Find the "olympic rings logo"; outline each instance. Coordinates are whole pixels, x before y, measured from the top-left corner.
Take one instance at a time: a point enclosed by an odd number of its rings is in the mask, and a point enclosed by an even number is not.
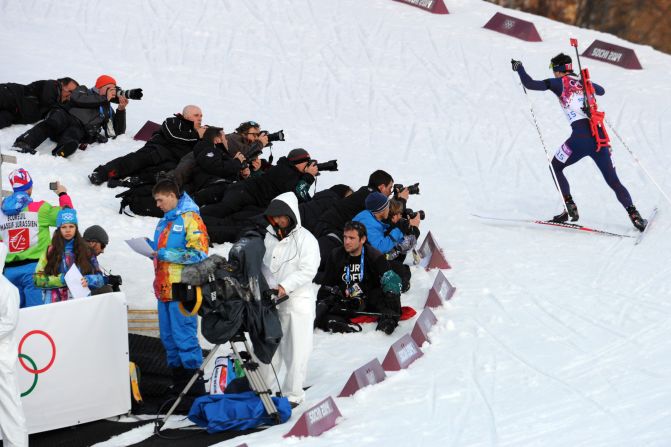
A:
[[[18,356],[21,366],[29,373],[33,374],[34,376],[33,382],[29,388],[20,395],[22,397],[29,395],[35,388],[38,382],[38,378],[39,374],[46,372],[52,367],[56,358],[56,346],[52,337],[44,331],[40,330],[32,330],[25,334],[20,340],[18,348]],[[52,352],[50,361],[44,367],[39,369],[33,359],[27,355],[22,353],[24,342],[32,335],[43,335],[50,343]],[[31,367],[26,364],[24,360],[28,361],[30,363]]]

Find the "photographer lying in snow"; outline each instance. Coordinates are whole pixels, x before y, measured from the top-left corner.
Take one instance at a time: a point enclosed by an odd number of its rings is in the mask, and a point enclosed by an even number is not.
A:
[[[52,108],[65,106],[68,101],[73,90],[80,86],[73,78],[65,77],[55,80],[45,80],[35,81],[27,85],[12,83],[0,84],[0,129],[15,124],[31,124],[43,119]]]
[[[78,86],[70,95],[68,110],[60,107],[52,108],[45,120],[41,122],[19,137],[14,144],[25,152],[34,151],[47,137],[57,142],[56,148],[51,152],[55,156],[67,157],[73,154],[80,146],[92,143],[106,143],[109,138],[113,138],[124,133],[126,129],[126,109],[129,99],[140,99],[142,95],[142,89],[136,89],[124,91],[117,87],[115,79],[107,75],[100,75],[96,81],[95,87],[90,89],[83,85]],[[118,106],[116,110],[110,105],[114,102],[118,102]]]
[[[251,178],[228,189],[220,203],[205,206],[200,210],[207,225],[211,224],[213,217],[217,225],[216,218],[221,219],[249,207],[263,208],[267,206],[272,199],[283,193],[291,191],[295,193],[300,203],[310,201],[309,188],[313,184],[318,171],[316,164],[312,163],[309,153],[305,149],[298,148],[290,151],[288,155],[279,159],[277,165],[272,167],[263,176]]]
[[[391,335],[398,323],[401,312],[400,296],[401,281],[382,254],[368,243],[366,227],[358,222],[347,222],[344,226],[343,245],[333,250],[326,263],[326,269],[318,295],[316,310],[315,326],[327,331],[340,332],[352,332],[356,331],[349,321],[352,317],[366,313],[379,313],[377,329]]]
[[[183,108],[182,114],[177,114],[164,120],[161,127],[143,147],[136,151],[117,158],[103,165],[97,167],[88,177],[92,184],[99,185],[111,179],[121,179],[133,175],[141,175],[146,176],[153,181],[156,173],[173,169],[184,155],[190,152],[203,135],[205,128],[201,126],[202,118],[202,112],[200,108],[191,104]]]

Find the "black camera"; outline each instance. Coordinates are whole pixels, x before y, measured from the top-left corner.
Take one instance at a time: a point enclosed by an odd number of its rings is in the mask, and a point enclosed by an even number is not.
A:
[[[137,100],[141,100],[143,96],[142,88],[123,90],[121,87],[117,86],[116,88],[116,92],[117,96],[123,96],[129,99]]]
[[[279,141],[285,141],[285,137],[283,131],[283,130],[278,131],[273,133],[268,133],[268,131],[264,130],[263,130],[259,133],[267,135],[269,145],[272,145],[272,142]]]
[[[120,291],[120,287],[122,284],[122,277],[119,275],[108,275],[107,278],[107,282],[112,288],[114,292],[118,292]]]
[[[317,160],[313,160],[313,161],[316,165],[319,171],[338,171],[338,167],[337,160],[330,160],[326,162],[322,163],[318,163]]]
[[[409,194],[413,195],[420,194],[419,185],[419,183],[415,183],[415,184],[407,186]],[[404,185],[400,184],[394,184],[394,190],[396,193],[400,193],[405,187]]]
[[[425,214],[424,210],[420,210],[416,211],[416,212],[409,208],[406,208],[405,213],[405,215],[408,219],[412,219],[419,215],[421,221],[425,219]]]

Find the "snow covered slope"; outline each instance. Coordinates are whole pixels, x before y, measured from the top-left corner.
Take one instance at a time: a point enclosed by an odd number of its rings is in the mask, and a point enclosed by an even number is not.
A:
[[[521,86],[510,68],[509,58],[521,59],[533,78],[549,77],[548,59],[560,52],[573,54],[568,37],[577,37],[584,49],[596,38],[635,48],[644,70],[630,71],[584,58],[594,80],[607,88],[599,103],[614,126],[669,195],[671,159],[666,147],[671,138],[671,56],[594,31],[583,30],[518,12],[508,13],[533,21],[545,42],[529,43],[481,28],[500,7],[480,1],[448,0],[449,16],[435,16],[391,0],[201,1],[7,1],[0,1],[0,82],[26,82],[69,75],[90,87],[100,73],[112,74],[123,88],[143,87],[145,97],[128,105],[128,135],[63,160],[50,156],[51,143],[43,145],[39,156],[18,155],[19,163],[32,173],[37,197],[49,198],[48,181],[60,180],[70,189],[83,226],[102,224],[113,239],[100,263],[122,276],[132,307],[151,307],[151,265],[124,247],[123,238],[152,234],[155,219],[118,216],[117,190],[91,186],[86,177],[98,164],[141,147],[130,138],[148,118],[158,122],[190,103],[202,106],[205,122],[231,129],[252,118],[271,131],[284,128],[288,142],[275,144],[276,155],[301,146],[321,161],[338,158],[341,172],[320,175],[318,189],[339,183],[362,186],[372,170],[382,167],[403,183],[421,182],[421,195],[411,197],[410,207],[428,211],[422,227],[434,231],[454,268],[445,273],[459,290],[451,303],[436,312],[439,320],[423,358],[388,380],[337,403],[345,418],[336,428],[315,439],[281,440],[291,423],[221,445],[271,445],[502,446],[662,446],[671,443],[671,240],[669,206],[617,141],[612,152],[620,176],[643,215],[660,205],[654,227],[643,243],[548,229],[486,224],[469,216],[474,213],[545,219],[561,209]],[[413,326],[408,320],[390,338],[369,328],[362,335],[318,335],[309,377],[308,404],[339,392],[352,370],[376,356],[381,360],[390,344]],[[590,160],[584,160],[566,171],[584,224],[634,234],[626,215]],[[554,152],[570,131],[552,94],[529,92],[548,149]],[[405,304],[420,308],[435,274],[416,271]],[[26,125],[0,130],[0,145],[5,154]],[[139,429],[109,444],[132,443],[150,434]]]

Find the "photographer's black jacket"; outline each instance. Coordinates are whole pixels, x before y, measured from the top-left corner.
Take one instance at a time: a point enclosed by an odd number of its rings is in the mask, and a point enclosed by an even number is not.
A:
[[[83,85],[81,85],[72,92],[70,99],[70,114],[78,119],[82,124],[89,137],[95,137],[111,119],[115,135],[120,135],[124,133],[126,129],[126,110],[115,111],[105,96],[102,96],[92,89],[90,89]]]
[[[350,256],[342,246],[337,248],[332,251],[327,262],[324,276],[321,282],[322,286],[319,290],[318,295],[319,300],[331,293],[323,286],[338,287],[342,293],[348,286],[345,280],[346,276],[346,269],[349,264],[351,281],[358,283],[365,295],[371,295],[374,289],[382,289],[382,279],[385,272],[391,270],[391,266],[382,253],[367,243],[364,246],[364,257],[363,280],[360,280],[360,274],[361,256]]]
[[[243,183],[245,191],[252,196],[259,206],[265,206],[273,199],[279,195],[286,192],[294,192],[298,198],[299,202],[305,202],[311,199],[307,191],[312,183],[314,183],[314,177],[309,174],[299,172],[291,162],[285,157],[281,157],[278,161],[276,166],[271,167],[263,176],[250,178]]]
[[[223,180],[231,183],[237,180],[239,172],[242,168],[242,164],[237,158],[233,158],[226,150],[223,144],[218,145],[205,141],[200,141],[194,146],[193,151],[196,164],[193,171],[192,178],[193,185],[197,191],[210,184]]]
[[[307,202],[299,204],[299,209],[301,217],[302,226],[309,230],[312,234],[316,236],[318,222],[323,213],[330,209],[335,203],[341,199],[340,195],[330,189],[326,189],[315,193],[311,200]]]
[[[326,235],[332,232],[341,237],[345,223],[352,220],[358,213],[365,209],[365,201],[368,195],[375,190],[364,186],[349,196],[335,202],[332,207],[323,213],[319,220],[315,230],[317,237]]]
[[[61,84],[56,80],[39,80],[26,85],[11,83],[0,84],[0,104],[12,105],[8,111],[15,115],[14,122],[21,124],[31,124],[45,117],[48,111],[53,107],[60,106]]]
[[[169,158],[177,162],[184,156],[193,150],[194,146],[200,139],[199,133],[195,130],[193,122],[186,119],[180,114],[176,114],[166,119],[162,124],[160,131],[155,133],[145,146],[159,146],[167,150],[169,156],[164,158]]]

